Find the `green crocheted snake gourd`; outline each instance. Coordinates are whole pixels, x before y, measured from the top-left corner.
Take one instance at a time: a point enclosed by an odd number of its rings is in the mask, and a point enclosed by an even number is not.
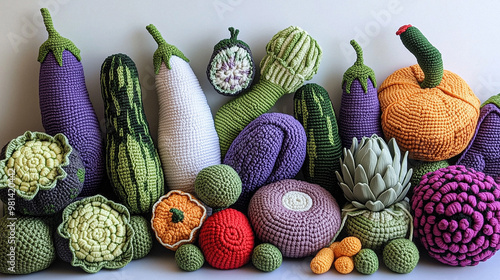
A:
[[[99,272],[102,268],[111,269],[115,269],[122,268],[132,260],[134,254],[133,249],[134,230],[130,221],[130,215],[126,207],[122,205],[109,200],[99,194],[95,196],[88,197],[68,205],[63,212],[62,217],[62,222],[57,229],[57,234],[63,238],[69,240],[69,248],[72,254],[72,258],[71,265],[82,268],[86,273],[94,273]]]

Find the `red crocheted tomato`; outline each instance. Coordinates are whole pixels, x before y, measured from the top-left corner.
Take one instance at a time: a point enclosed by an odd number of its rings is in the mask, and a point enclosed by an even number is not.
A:
[[[247,218],[244,214],[235,209],[227,208],[210,216],[202,226],[199,237],[199,244],[206,260],[212,267],[219,269],[233,269],[238,268],[246,264],[251,260],[251,256],[254,245],[254,234]]]

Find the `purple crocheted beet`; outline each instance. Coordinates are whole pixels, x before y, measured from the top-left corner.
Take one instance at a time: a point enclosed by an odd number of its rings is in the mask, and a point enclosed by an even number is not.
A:
[[[88,196],[96,194],[104,176],[104,147],[99,123],[87,91],[82,64],[76,58],[70,51],[65,50],[62,56],[64,64],[60,67],[53,53],[49,52],[41,64],[39,79],[39,103],[43,126],[47,134],[52,135],[62,133],[67,137],[71,146],[79,152],[86,170],[84,186],[80,196]]]
[[[378,99],[377,90],[370,79],[367,80],[367,92],[365,93],[360,82],[357,79],[352,82],[351,86],[350,93],[346,93],[345,86],[342,95],[338,123],[339,132],[343,147],[348,148],[352,145],[352,138],[356,137],[359,141],[364,136],[369,137],[375,134],[381,137],[383,137],[380,120],[381,114],[380,104]]]
[[[453,266],[473,266],[492,257],[500,247],[500,188],[493,178],[475,170],[459,165],[452,165],[427,174],[423,176],[421,182],[415,189],[411,202],[414,215],[414,236],[419,240],[430,256],[443,263]]]
[[[246,209],[253,193],[261,186],[284,179],[294,178],[300,170],[305,159],[307,138],[303,126],[292,116],[281,113],[266,113],[257,118],[244,128],[230,146],[227,152],[223,163],[232,167],[240,176],[242,183],[242,192],[238,200],[232,207],[246,213]]]
[[[284,257],[299,258],[311,255],[329,244],[339,229],[341,222],[341,211],[334,197],[326,190],[318,185],[292,179],[286,179],[262,187],[255,193],[250,202],[248,210],[248,216],[256,235],[261,241],[273,244],[280,250]]]
[[[482,172],[495,178],[500,176],[500,109],[496,104],[490,103],[481,108],[480,114],[475,134],[465,151],[457,162],[457,164],[463,165],[474,169],[474,170]]]

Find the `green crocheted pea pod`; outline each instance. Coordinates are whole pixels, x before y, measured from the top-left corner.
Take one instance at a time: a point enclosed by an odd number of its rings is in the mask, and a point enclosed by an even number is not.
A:
[[[223,164],[206,167],[198,173],[195,182],[195,191],[198,197],[208,206],[212,208],[221,210],[221,209],[226,208],[235,203],[238,199],[242,190],[242,183],[238,174],[231,166]]]
[[[388,243],[385,247],[383,251],[383,260],[385,265],[391,270],[398,273],[405,274],[410,273],[417,266],[419,259],[419,252],[415,244],[409,239],[402,238],[400,239],[396,239]]]
[[[258,269],[265,272],[270,272],[275,270],[280,267],[282,263],[283,257],[279,249],[275,246],[269,243],[262,243],[254,248],[252,256],[252,264]]]
[[[132,241],[132,247],[134,248],[133,253],[133,260],[139,259],[143,258],[148,255],[152,248],[153,244],[153,238],[150,229],[150,225],[144,217],[135,215],[137,216],[131,216],[130,223],[134,231],[134,237]]]
[[[28,274],[43,270],[49,267],[56,258],[56,253],[52,238],[52,230],[50,226],[44,219],[35,217],[25,216],[17,216],[5,215],[0,220],[0,272],[6,274]]]
[[[368,248],[365,248],[360,250],[354,257],[354,265],[356,270],[361,273],[366,275],[370,275],[374,273],[378,270],[379,266],[379,262],[377,254],[372,250]]]
[[[191,244],[184,244],[179,247],[175,253],[175,259],[178,266],[182,270],[190,272],[200,269],[203,265],[205,261],[203,254],[199,248],[195,245]]]

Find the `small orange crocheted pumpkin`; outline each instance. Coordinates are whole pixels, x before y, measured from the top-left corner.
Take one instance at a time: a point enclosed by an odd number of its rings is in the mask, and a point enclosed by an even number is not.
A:
[[[206,208],[195,198],[191,194],[178,190],[173,190],[160,198],[153,206],[151,224],[152,228],[155,233],[156,239],[165,247],[174,251],[183,244],[192,243],[196,240],[200,229],[207,216]]]
[[[401,150],[409,151],[410,158],[426,161],[437,161],[451,158],[459,154],[466,148],[474,133],[479,115],[479,109],[480,101],[464,80],[454,73],[444,70],[440,52],[433,46],[429,42],[418,29],[408,24],[400,28],[397,33],[408,50],[416,56],[418,64],[398,70],[389,76],[380,87],[378,94],[382,112],[381,124],[386,139],[395,138]]]

